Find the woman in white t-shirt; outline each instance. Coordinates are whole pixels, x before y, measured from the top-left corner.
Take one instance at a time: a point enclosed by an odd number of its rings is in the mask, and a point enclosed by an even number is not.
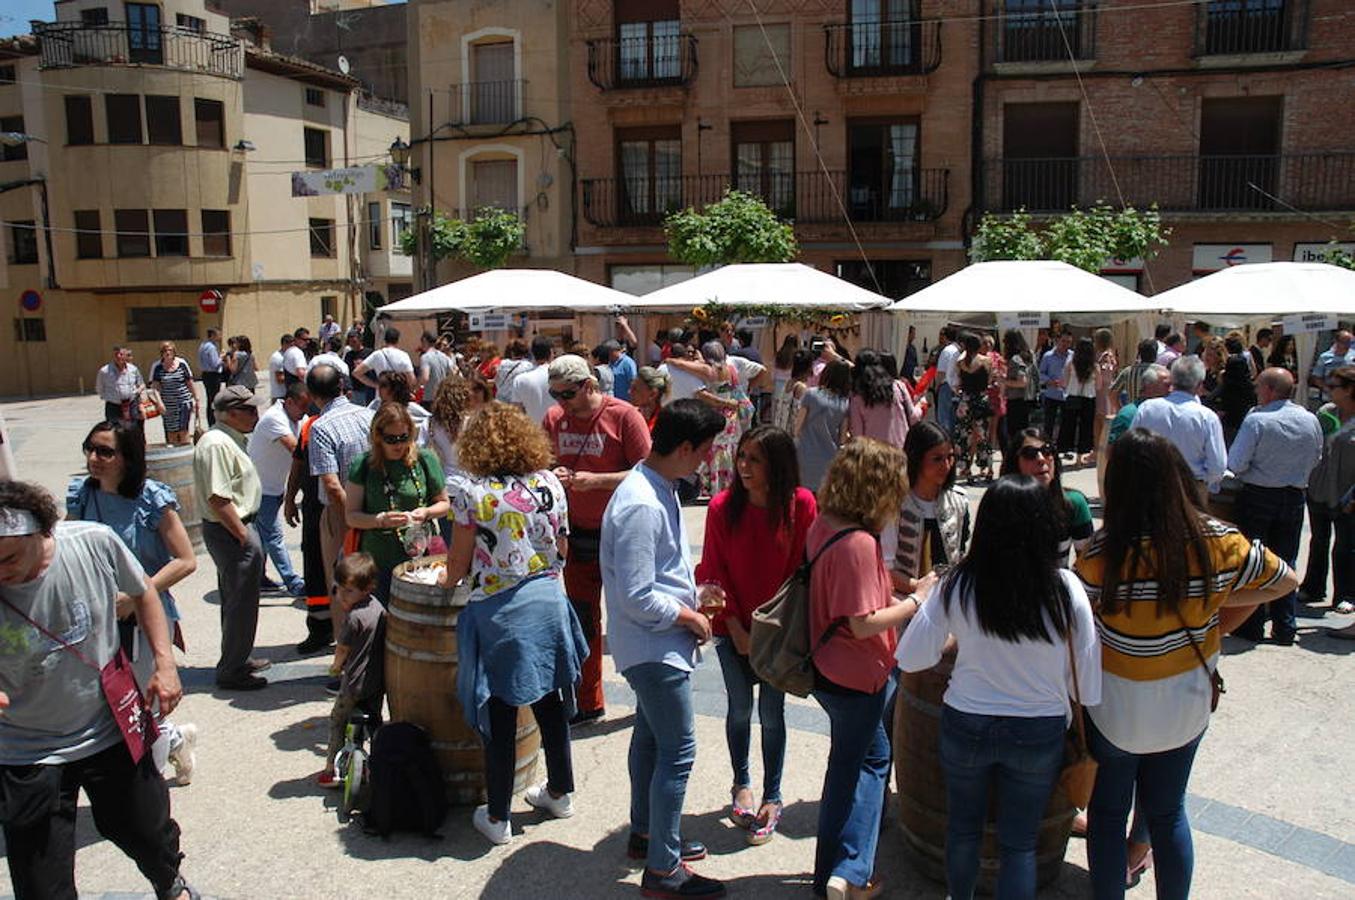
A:
[[[1065,398],[1058,437],[1058,448],[1061,453],[1076,451],[1078,465],[1091,465],[1094,436],[1097,387],[1097,371],[1095,363],[1095,348],[1090,338],[1083,337],[1078,340],[1064,367]]]
[[[900,667],[909,673],[928,669],[938,662],[951,634],[959,645],[941,716],[940,752],[949,808],[945,855],[948,891],[955,900],[968,900],[974,895],[991,788],[996,789],[999,860],[998,897],[1034,897],[1036,885],[1036,848],[1041,819],[1062,770],[1065,734],[1071,717],[1070,695],[1091,706],[1101,702],[1100,646],[1090,604],[1078,578],[1057,566],[1049,549],[1057,539],[1060,516],[1043,484],[1025,475],[1000,478],[981,501],[970,551],[922,602],[913,594],[902,601],[921,605],[895,651]]]

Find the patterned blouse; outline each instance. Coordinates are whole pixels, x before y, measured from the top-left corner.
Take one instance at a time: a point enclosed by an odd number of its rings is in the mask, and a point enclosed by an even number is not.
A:
[[[468,602],[475,602],[515,587],[525,579],[538,576],[559,577],[566,561],[558,549],[557,540],[568,534],[568,516],[566,496],[562,485],[551,471],[541,470],[524,476],[466,476],[449,485],[452,520],[456,525],[475,528],[476,538],[470,578],[471,592]]]

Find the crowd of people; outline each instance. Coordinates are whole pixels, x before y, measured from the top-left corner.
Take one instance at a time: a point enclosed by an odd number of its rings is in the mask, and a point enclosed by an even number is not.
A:
[[[261,590],[279,590],[306,601],[302,656],[333,652],[331,742],[317,785],[338,785],[333,760],[352,712],[381,713],[384,617],[400,563],[445,552],[444,586],[462,591],[457,694],[466,723],[483,739],[487,799],[470,821],[494,845],[510,844],[516,721],[529,706],[540,729],[547,774],[523,799],[559,818],[575,813],[571,730],[604,720],[603,646],[634,693],[627,854],[645,864],[640,886],[648,897],[721,897],[725,886],[692,870],[707,848],[681,835],[681,811],[697,748],[690,677],[712,642],[727,691],[728,816],[754,847],[774,839],[782,816],[786,749],[785,696],[752,666],[753,616],[807,560],[814,697],[830,722],[813,868],[814,893],[838,899],[878,895],[875,859],[893,756],[893,710],[900,677],[954,656],[936,747],[947,794],[946,877],[952,898],[974,896],[989,795],[996,797],[999,897],[1034,896],[1037,829],[1061,773],[1069,723],[1082,716],[1099,771],[1084,817],[1093,896],[1118,897],[1153,863],[1161,898],[1188,895],[1194,857],[1183,803],[1192,764],[1218,694],[1222,635],[1294,643],[1296,603],[1323,601],[1330,567],[1337,612],[1355,612],[1355,351],[1344,331],[1311,370],[1323,403],[1314,413],[1295,402],[1292,341],[1259,331],[1255,345],[1197,327],[1193,347],[1169,329],[1139,343],[1136,362],[1120,368],[1108,332],[1049,328],[1033,353],[1018,330],[995,337],[948,328],[924,367],[909,336],[903,367],[886,351],[845,352],[831,337],[788,337],[766,365],[751,333],[727,323],[710,332],[675,329],[642,346],[624,317],[598,347],[558,347],[544,335],[498,347],[422,334],[417,360],[388,326],[372,349],[363,323],[285,333],[267,366],[268,397],[259,396],[250,341],[209,332],[199,351],[201,403],[190,367],[167,342],[146,383],[122,346],[97,378],[107,417],[84,438],[88,475],[71,482],[62,523],[53,498],[31,484],[0,482],[0,618],[11,647],[0,660],[0,761],[8,858],[16,887],[71,878],[75,792],[86,789],[102,833],[128,848],[162,897],[197,896],[183,881],[162,771],[171,762],[181,783],[194,777],[196,727],[168,719],[181,694],[170,647],[182,644],[174,588],[197,564],[174,490],[147,475],[143,419],[157,411],[170,443],[191,442],[203,541],[215,567],[221,619],[218,689],[264,690],[269,661],[253,656]],[[145,749],[117,728],[98,684],[122,652],[158,707],[158,733]],[[1100,530],[1086,495],[1063,484],[1064,463],[1104,467]],[[707,497],[702,558],[694,560],[681,505]],[[1302,586],[1294,572],[1305,508],[1314,538]],[[282,521],[302,529],[300,572],[282,542]],[[755,791],[750,748],[754,703],[761,737],[760,783]],[[989,483],[975,514],[960,481]],[[137,812],[113,826],[100,813],[122,802]],[[194,425],[198,406],[210,407],[210,429]],[[18,817],[11,795],[32,801]]]

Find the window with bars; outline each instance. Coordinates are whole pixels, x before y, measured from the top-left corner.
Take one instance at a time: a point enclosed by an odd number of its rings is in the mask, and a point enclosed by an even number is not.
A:
[[[735,165],[734,181],[737,188],[760,197],[774,210],[787,215],[794,209],[794,120],[773,121],[739,122],[730,123]]]
[[[176,13],[176,24],[179,29],[185,31],[200,35],[204,34],[206,30],[206,21],[202,18],[183,13]]]
[[[321,88],[307,87],[304,92],[305,102],[307,105],[321,108],[325,107],[326,103],[325,93]]]
[[[682,205],[680,125],[650,129],[624,129],[617,132],[619,175],[621,181],[623,218],[654,220]]]
[[[335,220],[320,218],[308,218],[310,255],[314,258],[333,258],[336,254],[336,250],[334,230]]]
[[[200,212],[203,237],[203,252],[205,256],[216,257],[228,257],[232,256],[230,226],[230,212],[226,210],[214,210],[204,209]]]
[[[95,259],[102,258],[103,254],[101,226],[101,219],[99,210],[75,210],[74,215],[74,226],[76,230],[76,253],[78,259]]]

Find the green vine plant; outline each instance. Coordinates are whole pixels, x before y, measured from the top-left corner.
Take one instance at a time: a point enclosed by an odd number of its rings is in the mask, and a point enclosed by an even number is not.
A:
[[[499,268],[505,265],[511,256],[523,250],[526,225],[517,213],[492,207],[477,208],[470,222],[447,217],[437,212],[432,212],[428,228],[429,252],[435,262],[450,258],[459,258],[485,269]],[[401,252],[412,257],[418,253],[418,229],[408,229],[401,235]],[[425,209],[419,214],[428,215],[429,211]]]
[[[669,255],[678,262],[696,267],[753,262],[787,262],[797,258],[799,251],[792,224],[782,220],[756,195],[727,188],[722,198],[699,211],[691,207],[669,214],[664,225]]]
[[[1076,208],[1052,218],[1040,229],[1036,229],[1030,215],[1023,209],[1011,215],[986,214],[979,223],[970,251],[971,262],[1002,260],[1059,260],[1092,273],[1099,273],[1109,259],[1154,259],[1167,244],[1172,229],[1163,226],[1157,206],[1141,211],[1131,206],[1116,210],[1103,202],[1087,210]]]

